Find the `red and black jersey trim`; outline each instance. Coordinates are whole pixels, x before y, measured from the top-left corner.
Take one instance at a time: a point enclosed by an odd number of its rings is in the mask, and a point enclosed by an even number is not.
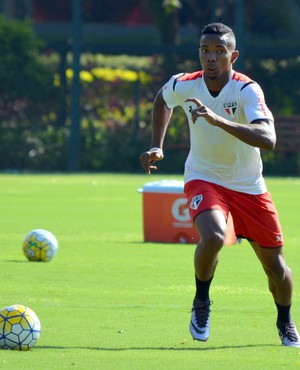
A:
[[[179,78],[185,75],[184,73],[183,75],[179,76],[174,80],[173,85],[173,91],[175,91],[175,87],[177,83]]]
[[[249,81],[251,82],[246,83],[241,87],[240,91],[241,91],[246,87],[249,85],[254,83],[254,81]]]
[[[178,81],[190,81],[195,80],[199,78],[202,78],[203,74],[203,73],[202,69],[201,71],[197,71],[192,73],[184,73],[179,76],[174,80],[173,85],[173,91],[175,91],[175,87]]]

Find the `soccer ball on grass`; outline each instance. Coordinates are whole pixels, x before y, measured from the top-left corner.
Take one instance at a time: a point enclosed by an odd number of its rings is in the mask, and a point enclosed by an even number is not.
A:
[[[57,252],[58,247],[58,243],[56,238],[50,231],[42,229],[34,229],[27,234],[23,242],[23,251],[25,255],[29,261],[40,261],[47,262],[53,259]]]
[[[8,349],[26,351],[35,345],[40,336],[41,330],[41,325],[38,317],[31,309],[22,305],[17,304],[3,308],[0,312],[0,349]]]

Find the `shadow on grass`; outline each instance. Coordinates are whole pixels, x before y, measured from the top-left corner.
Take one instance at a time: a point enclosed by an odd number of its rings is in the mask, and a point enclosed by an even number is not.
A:
[[[195,347],[191,348],[191,347],[186,348],[182,347],[126,347],[122,348],[116,347],[117,348],[101,347],[94,347],[66,346],[35,346],[35,348],[40,349],[68,350],[73,349],[85,350],[106,351],[111,352],[134,351],[208,351],[232,349],[258,348],[259,347],[277,347],[280,345],[270,344],[246,344],[244,345],[231,345],[233,346],[228,345],[211,347],[199,347],[195,348]]]
[[[26,260],[4,260],[1,262],[14,263],[27,263],[31,261]]]

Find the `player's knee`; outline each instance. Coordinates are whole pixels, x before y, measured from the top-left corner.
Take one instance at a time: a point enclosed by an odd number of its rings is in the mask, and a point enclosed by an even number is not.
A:
[[[292,279],[292,273],[288,266],[284,264],[281,263],[274,266],[272,268],[266,269],[266,272],[273,282],[278,283],[283,283],[284,281]]]
[[[205,235],[205,236],[202,241],[202,245],[206,248],[213,250],[219,251],[222,247],[224,243],[225,237],[225,235],[221,232],[215,232],[213,233],[208,234],[210,235]]]

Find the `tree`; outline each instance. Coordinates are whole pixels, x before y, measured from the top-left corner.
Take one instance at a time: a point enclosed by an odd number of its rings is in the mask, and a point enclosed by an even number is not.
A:
[[[162,46],[172,46],[180,44],[179,31],[180,27],[179,18],[179,11],[181,7],[181,2],[178,0],[147,0],[147,6],[150,12],[159,31]],[[176,57],[174,54],[166,53],[163,57],[163,71],[165,76],[168,76],[176,72]]]
[[[49,88],[52,84],[53,72],[45,67],[39,60],[38,49],[41,45],[35,36],[29,23],[25,22],[20,22],[13,20],[7,20],[3,17],[0,17],[0,63],[1,67],[0,72],[0,104],[8,100],[19,99],[33,99],[40,98],[45,95],[49,94]]]
[[[55,108],[58,90],[53,84],[54,70],[42,61],[38,50],[41,45],[32,30],[30,23],[6,19],[0,16],[0,82],[0,168],[23,168],[30,167],[29,163],[44,158],[44,169],[51,167],[52,160],[56,154],[54,148],[56,144],[52,139],[61,135],[58,131],[53,129],[55,122]]]

